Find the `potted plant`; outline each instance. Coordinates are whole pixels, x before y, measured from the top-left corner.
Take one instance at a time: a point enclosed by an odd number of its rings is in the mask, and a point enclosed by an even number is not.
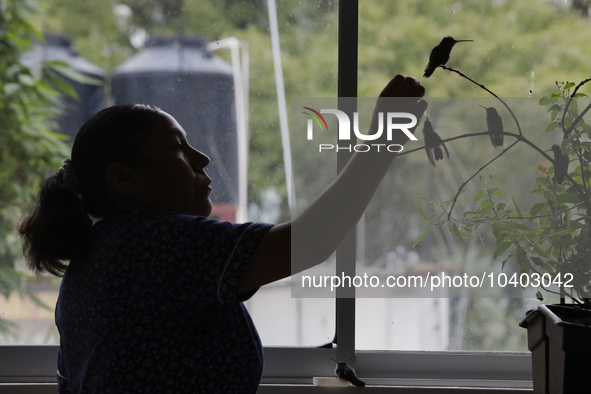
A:
[[[419,213],[427,225],[416,241],[415,245],[437,226],[446,228],[467,247],[466,238],[471,238],[478,227],[486,223],[491,225],[496,242],[493,258],[507,256],[501,264],[504,269],[508,259],[516,263],[517,270],[513,277],[520,287],[537,287],[536,297],[542,301],[545,293],[560,295],[562,305],[543,305],[529,312],[520,325],[528,330],[528,346],[531,351],[534,380],[534,393],[581,393],[590,391],[588,372],[591,367],[591,219],[588,215],[591,209],[591,128],[582,118],[591,108],[591,103],[579,112],[577,97],[587,96],[579,91],[591,78],[577,84],[570,82],[555,82],[559,92],[539,99],[539,105],[546,107],[550,117],[546,133],[561,133],[561,143],[550,146],[538,146],[523,134],[518,119],[506,103],[487,88],[458,71],[441,65],[443,69],[456,73],[479,86],[494,96],[510,113],[519,133],[506,132],[496,109],[487,108],[487,131],[483,133],[471,133],[444,140],[440,138],[427,118],[424,126],[425,146],[405,153],[425,149],[432,164],[446,157],[445,142],[461,138],[489,135],[494,147],[503,147],[503,137],[515,138],[491,160],[485,164],[460,186],[452,200],[440,202],[419,198]],[[530,195],[538,200],[528,211],[521,210],[515,198],[503,203],[498,197],[504,195],[500,187],[493,187],[486,178],[483,188],[474,194],[474,200],[481,203],[478,209],[455,215],[454,207],[465,186],[485,168],[519,143],[525,144],[541,155]],[[421,206],[421,199],[436,207],[436,212],[427,217]],[[565,299],[572,301],[567,306]]]
[[[581,118],[591,106],[587,106],[579,115],[576,106],[570,106],[577,95],[576,90],[589,80],[580,83],[571,97],[569,90],[575,83],[557,83],[560,93],[540,99],[540,105],[550,105],[552,120],[546,131],[562,126],[563,138],[561,150],[555,149],[554,168],[549,170],[540,164],[538,170],[547,177],[537,179],[534,192],[542,194],[546,201],[537,207],[549,212],[560,212],[560,221],[540,224],[532,232],[551,231],[554,235],[545,256],[530,256],[536,266],[528,266],[532,271],[541,266],[545,272],[553,276],[569,274],[568,284],[563,282],[561,288],[561,305],[541,305],[535,310],[530,311],[520,325],[528,330],[528,347],[532,354],[534,393],[580,393],[589,391],[589,379],[587,374],[591,366],[591,300],[589,294],[591,279],[590,261],[591,253],[591,231],[587,214],[589,206],[589,166],[590,156],[588,137],[590,129]],[[558,182],[572,160],[577,164],[570,174],[569,184],[565,187]],[[555,181],[550,185],[548,172],[553,170]],[[569,297],[574,303],[565,306],[564,298]],[[530,236],[530,230],[522,230],[520,235]],[[563,117],[556,120],[556,116],[561,113]],[[569,226],[570,220],[578,224]],[[565,164],[560,164],[561,158]],[[547,210],[553,206],[553,211]]]

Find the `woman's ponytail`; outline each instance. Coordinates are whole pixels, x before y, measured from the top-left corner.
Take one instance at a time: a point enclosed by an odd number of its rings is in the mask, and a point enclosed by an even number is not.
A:
[[[127,212],[114,202],[104,173],[110,164],[118,162],[131,166],[140,165],[144,160],[142,149],[150,134],[149,130],[160,111],[158,107],[141,104],[114,105],[95,114],[83,125],[77,135],[72,148],[71,160],[66,160],[56,174],[45,181],[40,190],[34,210],[19,225],[18,229],[22,239],[24,253],[30,267],[35,271],[46,271],[58,276],[62,275],[67,266],[63,261],[83,257],[89,254],[92,244],[92,218],[101,219]]]
[[[23,250],[30,268],[36,272],[45,271],[60,277],[68,266],[62,261],[85,256],[89,252],[92,240],[92,221],[84,210],[77,189],[77,181],[68,159],[57,174],[47,179],[42,185],[38,195],[36,206],[29,216],[22,220],[18,229],[22,237]]]

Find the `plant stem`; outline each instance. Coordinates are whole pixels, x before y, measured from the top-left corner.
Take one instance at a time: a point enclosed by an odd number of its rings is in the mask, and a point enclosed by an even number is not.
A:
[[[565,137],[569,135],[577,124],[582,118],[591,108],[591,102],[579,115],[571,125],[568,130],[566,130],[564,135]]]
[[[471,137],[478,136],[490,136],[490,132],[478,132],[476,133],[469,133],[460,135],[443,140],[443,142],[453,141],[454,140]],[[398,156],[403,156],[403,155],[412,153],[416,151],[422,150],[426,147],[424,146],[410,150],[399,153],[398,152]]]
[[[505,149],[499,154],[492,159],[483,166],[459,187],[458,191],[455,196],[448,215],[448,219],[449,219],[451,215],[456,202],[457,202],[457,197],[458,199],[460,193],[467,184],[478,174],[485,168],[494,161],[500,157],[519,142],[519,138],[515,142]]]
[[[562,129],[564,133],[565,136],[567,136],[578,122],[584,113],[585,113],[589,110],[589,106],[584,110],[583,114],[576,119],[571,125],[568,130],[569,131],[565,130],[564,124],[564,120],[569,106],[572,101],[573,97],[575,96],[579,89],[581,87],[588,82],[591,81],[591,77],[585,80],[580,82],[576,87],[572,94],[569,98],[565,106],[565,107],[561,121],[562,125]]]
[[[519,135],[522,135],[522,133],[519,122],[513,112],[507,104],[500,98],[490,90],[483,85],[475,81],[459,71],[452,68],[451,68],[441,65],[442,68],[448,71],[454,72],[467,79],[470,81],[483,89],[488,92],[500,101],[508,110],[512,116],[515,122],[518,129]]]
[[[580,163],[581,169],[581,176],[583,184],[583,189],[585,193],[585,195],[588,199],[587,190],[587,186],[585,178],[585,167],[583,158],[582,153],[580,150],[576,150],[576,153]],[[577,141],[580,143],[580,140]]]
[[[581,188],[579,184],[566,172],[565,176],[569,181],[577,190],[580,194],[584,201],[588,212],[591,212],[591,203],[586,194]],[[502,133],[505,134],[510,135],[527,144],[549,160],[553,163],[555,163],[554,160],[536,145],[534,144],[526,138],[522,136],[518,136],[514,134],[508,133]]]
[[[517,134],[508,132],[504,132],[501,134],[516,138],[519,141],[521,141],[529,145],[547,159],[552,162],[554,161],[545,151],[538,147],[522,135]],[[479,136],[490,136],[490,132],[478,132],[474,133],[468,133],[442,140],[444,143],[447,142],[459,139],[472,137]],[[425,148],[424,146],[417,148],[397,154],[401,156],[408,154],[421,150]]]
[[[514,146],[518,142],[524,142],[554,164],[554,159],[550,157],[547,153],[521,134],[517,134],[508,132],[503,132],[502,134],[516,138],[516,141],[502,152],[487,163],[477,171],[477,172],[461,185],[454,198],[452,206],[448,215],[449,220],[454,206],[460,193],[467,184],[472,179],[485,168],[499,157],[503,155],[506,151]],[[588,212],[591,212],[591,203],[586,193],[581,188],[579,184],[567,173],[565,176],[569,181],[577,190],[583,199],[585,203]],[[443,142],[452,141],[458,139],[485,135],[487,136],[491,135],[487,132],[479,132],[475,133],[469,133],[443,140]],[[397,154],[400,156],[424,149],[426,147],[424,146],[408,151]]]

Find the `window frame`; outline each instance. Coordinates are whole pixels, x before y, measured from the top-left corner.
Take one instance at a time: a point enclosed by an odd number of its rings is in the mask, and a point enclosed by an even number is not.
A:
[[[531,356],[520,353],[487,353],[392,351],[357,351],[355,366],[357,371],[367,382],[384,385],[440,386],[449,387],[473,386],[507,388],[531,388]],[[329,376],[333,374],[334,363],[326,361],[337,356],[337,348],[311,348],[265,347],[265,368],[262,384],[311,384],[313,376]],[[55,382],[58,345],[10,345],[0,347],[0,383],[40,383]]]
[[[277,392],[276,389],[265,388],[264,384],[278,384],[284,387],[294,384],[312,384],[312,376],[332,376],[334,365],[329,358],[346,361],[355,366],[357,372],[371,384],[424,387],[456,387],[460,386],[481,387],[515,388],[516,392],[532,387],[531,355],[526,353],[442,352],[392,351],[355,351],[355,315],[354,289],[337,289],[352,292],[337,294],[336,305],[336,346],[332,348],[292,347],[265,347],[265,368],[260,392]],[[0,390],[5,383],[40,383],[55,382],[58,345],[6,345],[0,347]],[[356,97],[358,73],[358,0],[340,0],[338,8],[338,97]],[[337,272],[343,271],[346,275],[355,276],[355,231],[337,249]],[[352,154],[341,150],[338,154],[337,165],[340,172]],[[295,389],[281,389],[281,392],[300,392]],[[505,394],[513,392],[502,389]]]

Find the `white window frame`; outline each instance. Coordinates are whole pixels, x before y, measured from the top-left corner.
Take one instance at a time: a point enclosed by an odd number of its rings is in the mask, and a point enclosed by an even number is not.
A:
[[[465,394],[480,392],[493,393],[496,386],[502,394],[517,393],[532,387],[531,355],[520,353],[362,351],[355,351],[355,323],[355,304],[354,293],[348,293],[336,299],[336,336],[338,344],[331,348],[320,348],[266,347],[263,383],[258,393],[300,393],[314,390],[311,385],[313,376],[333,376],[334,365],[330,358],[346,361],[355,366],[358,373],[369,384],[381,385],[369,389],[382,392],[403,392],[432,393],[446,392],[445,387],[475,387],[461,390]],[[31,393],[55,392],[55,381],[58,345],[24,345],[20,346],[0,346],[0,392],[24,392],[17,390],[24,389]],[[339,38],[338,97],[357,97],[358,0],[339,0]],[[351,276],[355,275],[355,233],[353,232],[337,251],[337,270]],[[338,169],[342,168],[350,156],[350,152],[338,152]]]

